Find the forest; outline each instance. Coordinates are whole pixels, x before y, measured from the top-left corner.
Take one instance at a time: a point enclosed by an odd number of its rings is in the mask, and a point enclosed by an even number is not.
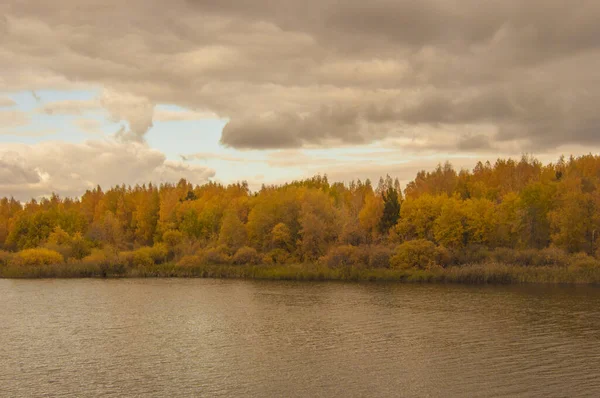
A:
[[[0,199],[0,277],[83,276],[215,276],[314,279],[416,279],[434,280],[600,282],[600,156],[560,157],[556,163],[545,164],[525,154],[520,160],[499,159],[493,164],[480,162],[471,170],[455,170],[450,163],[441,164],[432,171],[422,171],[402,189],[397,179],[387,176],[376,182],[357,180],[349,183],[329,182],[326,176],[318,176],[281,185],[263,186],[253,193],[245,182],[223,185],[212,182],[198,186],[182,179],[176,184],[116,186],[105,191],[99,186],[86,192],[79,198],[61,198],[57,195],[24,203],[8,197]]]

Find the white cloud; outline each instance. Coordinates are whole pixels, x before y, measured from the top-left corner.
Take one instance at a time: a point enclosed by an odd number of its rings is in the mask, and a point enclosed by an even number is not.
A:
[[[72,115],[80,115],[88,111],[101,110],[101,103],[96,99],[91,100],[66,100],[49,102],[40,107],[38,111],[51,115],[55,114]]]
[[[27,113],[21,111],[15,110],[0,110],[0,129],[21,126],[28,124],[30,119]]]
[[[219,117],[211,112],[199,112],[187,110],[172,110],[157,108],[154,112],[154,116],[153,120],[162,122],[175,121],[186,121],[208,119],[214,119]]]
[[[80,130],[87,133],[92,134],[103,134],[103,131],[101,130],[102,124],[98,119],[88,118],[76,118],[73,122],[76,127]]]
[[[16,103],[16,102],[10,98],[9,97],[1,96],[0,97],[0,107],[11,107],[17,104]]]
[[[164,154],[141,143],[125,143],[112,140],[95,140],[82,143],[46,142],[33,145],[15,144],[7,144],[0,148],[0,191],[5,195],[26,199],[55,192],[71,196],[79,196],[86,190],[99,184],[104,188],[124,183],[129,185],[147,183],[176,182],[183,177],[195,184],[207,182],[215,174],[212,169],[205,167],[167,160]]]
[[[55,129],[40,129],[34,130],[36,129],[14,130],[4,130],[0,129],[0,136],[6,136],[11,135],[9,136],[28,137],[42,137],[56,134],[59,131]]]

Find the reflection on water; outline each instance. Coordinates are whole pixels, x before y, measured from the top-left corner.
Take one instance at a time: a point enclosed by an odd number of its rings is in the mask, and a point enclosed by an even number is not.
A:
[[[549,286],[481,287],[472,286],[317,283],[206,280],[54,280],[24,281],[0,280],[0,396],[12,397],[49,396],[289,396],[359,396],[600,396],[600,288]]]

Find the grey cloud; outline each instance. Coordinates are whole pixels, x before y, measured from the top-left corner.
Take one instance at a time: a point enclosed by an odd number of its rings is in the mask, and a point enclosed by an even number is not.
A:
[[[343,1],[331,0],[218,0],[128,1],[92,0],[85,3],[69,0],[56,7],[35,0],[12,1],[0,11],[6,16],[0,20],[0,62],[6,72],[0,79],[0,85],[13,89],[82,85],[110,87],[115,94],[103,103],[114,121],[126,121],[130,127],[121,138],[141,143],[155,116],[153,104],[172,103],[193,110],[206,110],[230,121],[222,132],[222,144],[238,148],[287,148],[319,145],[368,143],[387,137],[403,137],[418,131],[426,136],[446,136],[458,151],[516,143],[530,149],[546,149],[574,142],[598,144],[600,123],[595,108],[600,98],[600,3],[594,0],[581,0],[575,5],[563,0],[492,0],[488,1],[406,0]],[[339,117],[322,109],[343,109]],[[461,129],[470,131],[468,140]]]
[[[470,135],[461,137],[457,145],[457,149],[464,151],[479,151],[491,149],[493,148],[490,145],[490,137],[482,134],[478,134],[474,135]]]
[[[0,154],[0,181],[2,181],[1,185],[11,185],[36,183],[40,181],[39,173],[34,169],[28,166],[24,157],[17,152],[9,151]]]
[[[474,93],[458,92],[451,94],[427,93],[418,104],[406,107],[396,117],[410,124],[427,123],[442,123],[461,124],[478,122],[482,123],[493,122],[497,123],[517,116],[519,112],[519,105],[514,101],[511,94],[501,88],[492,90],[480,91]]]
[[[154,109],[154,105],[146,98],[127,93],[105,90],[100,98],[100,102],[104,108],[108,111],[113,122],[127,121],[130,129],[119,135],[119,138],[125,141],[143,142],[144,136],[148,130],[152,127],[152,122]]]
[[[236,120],[231,121],[224,127],[221,140],[222,144],[237,148],[259,148],[263,149],[300,147],[306,144],[321,144],[345,142],[360,144],[367,142],[372,134],[365,131],[364,124],[366,124],[365,113],[352,107],[333,106],[329,107],[323,106],[316,112],[305,115],[289,113],[281,113],[248,119]]]

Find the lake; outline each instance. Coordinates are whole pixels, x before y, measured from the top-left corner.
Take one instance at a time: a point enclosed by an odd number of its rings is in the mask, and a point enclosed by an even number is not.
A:
[[[0,397],[67,396],[84,397],[105,396],[176,397],[211,396],[268,397],[395,397],[402,396],[459,397],[600,396],[600,288],[588,287],[531,286],[484,286],[332,283],[188,279],[159,279],[77,280],[0,280]]]

